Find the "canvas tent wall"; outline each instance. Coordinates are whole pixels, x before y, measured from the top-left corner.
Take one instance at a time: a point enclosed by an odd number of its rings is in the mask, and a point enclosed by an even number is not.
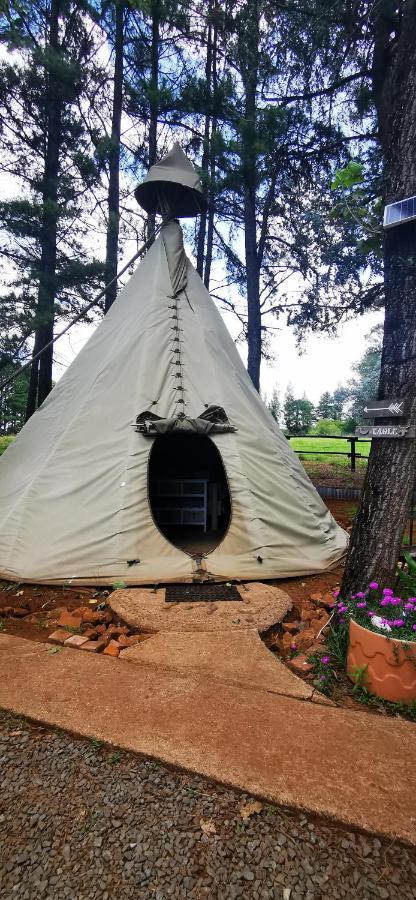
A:
[[[346,552],[347,536],[333,519],[252,384],[222,318],[190,262],[184,257],[180,225],[174,222],[166,226],[84,348],[0,460],[0,577],[22,581],[57,583],[111,584],[121,580],[128,584],[161,583],[192,580],[196,577],[219,579],[267,579],[321,572],[334,566]],[[231,500],[230,524],[222,542],[203,558],[195,557],[170,543],[155,524],[149,500],[148,481],[149,458],[156,436],[137,429],[137,416],[151,412],[163,421],[185,416],[198,421],[210,407],[222,409],[231,428],[209,433],[224,464]],[[180,356],[181,391],[175,377]]]

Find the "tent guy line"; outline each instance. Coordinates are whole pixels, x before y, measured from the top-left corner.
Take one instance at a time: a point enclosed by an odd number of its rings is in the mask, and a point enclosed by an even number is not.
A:
[[[81,320],[90,309],[100,301],[105,294],[108,288],[114,284],[128,269],[152,244],[161,230],[167,223],[171,217],[168,214],[155,229],[153,233],[124,266],[103,288],[96,297],[71,320],[66,327],[51,340],[47,343],[34,355],[30,359],[27,363],[22,366],[0,385],[0,395],[4,388],[10,384],[37,360],[48,348],[52,346],[71,329],[71,327]],[[14,362],[19,361],[11,359],[10,362]]]

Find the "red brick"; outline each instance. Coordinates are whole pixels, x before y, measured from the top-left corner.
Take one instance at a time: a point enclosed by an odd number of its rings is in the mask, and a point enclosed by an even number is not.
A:
[[[128,639],[126,635],[125,634],[121,634],[120,636],[119,634],[118,641],[119,645],[121,648],[125,648],[129,646]]]
[[[106,633],[107,632],[107,628],[105,624],[101,624],[97,626],[96,626],[95,630],[97,633],[102,635]]]
[[[105,649],[106,645],[106,641],[101,639],[94,641],[88,641],[80,647],[81,650],[85,650],[91,652],[100,652]]]
[[[109,655],[113,657],[118,657],[121,648],[117,641],[113,640],[111,640],[107,647],[103,650],[105,655]]]
[[[73,614],[65,610],[61,615],[59,620],[58,625],[65,628],[70,628],[79,629],[81,625],[82,621],[81,617],[73,615]]]
[[[121,635],[127,636],[129,632],[129,627],[120,625],[109,624],[107,628],[107,633],[112,635],[111,636],[115,638]]]
[[[59,629],[52,633],[48,638],[48,642],[61,645],[68,639],[73,636],[71,633],[63,629]]]
[[[81,648],[89,639],[82,635],[70,635],[72,636],[65,641],[64,646],[71,647],[77,649]]]
[[[147,639],[148,638],[154,636],[150,634],[134,634],[126,638],[127,642],[127,646],[131,646]]]
[[[82,619],[83,622],[92,624],[107,623],[111,622],[112,618],[112,613],[105,611],[101,612],[87,609],[83,614]]]
[[[88,611],[88,607],[84,606],[82,606],[72,610],[72,614],[76,616],[78,616],[82,618],[85,612]]]
[[[295,634],[299,629],[299,622],[289,622],[285,623],[284,621],[283,626],[283,631],[288,633],[291,634]]]
[[[98,638],[98,630],[91,626],[86,628],[83,632],[83,636],[87,637],[90,641],[91,640]]]
[[[297,674],[309,674],[313,670],[313,666],[307,660],[306,655],[299,655],[288,661],[288,666]]]

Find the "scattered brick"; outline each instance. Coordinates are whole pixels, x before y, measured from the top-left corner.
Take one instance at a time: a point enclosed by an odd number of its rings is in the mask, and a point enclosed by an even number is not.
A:
[[[13,607],[12,609],[11,616],[15,617],[16,618],[21,618],[28,615],[28,610],[22,607]]]
[[[118,657],[120,652],[121,647],[120,646],[118,642],[114,640],[110,640],[109,644],[107,646],[104,650],[104,655],[109,655],[113,657]]]
[[[59,629],[54,632],[48,637],[48,642],[50,643],[62,645],[64,644],[66,640],[73,636],[71,633],[63,629]]]
[[[115,638],[121,635],[127,636],[129,632],[129,627],[120,625],[109,624],[107,628],[107,633],[112,635],[111,636]]]
[[[92,640],[98,638],[98,631],[96,628],[92,627],[88,627],[83,631],[83,635],[89,639],[90,640]]]
[[[302,621],[310,621],[316,614],[316,609],[314,605],[310,603],[306,602],[302,605],[301,618]]]
[[[152,634],[133,634],[126,638],[127,642],[127,646],[131,646],[147,639],[153,636]]]
[[[121,634],[118,638],[118,643],[121,648],[125,648],[129,646],[128,638],[125,634]]]
[[[72,614],[78,616],[82,618],[84,614],[88,609],[88,607],[84,606],[80,606],[72,611]]]
[[[73,614],[65,610],[61,615],[58,623],[60,627],[79,629],[81,625],[82,621],[81,617],[73,615]]]
[[[82,635],[73,635],[64,642],[64,646],[66,646],[78,649],[82,647],[87,641],[88,643],[88,638]]]
[[[105,624],[101,624],[97,626],[96,626],[95,630],[97,634],[101,634],[102,635],[107,632],[107,627]]]
[[[289,660],[288,661],[288,666],[297,674],[309,674],[313,668],[312,664],[308,662],[305,655],[299,655]]]
[[[286,622],[288,623],[283,623],[283,631],[288,633],[291,634],[295,634],[299,629],[299,622]]]
[[[82,622],[91,624],[110,623],[112,619],[112,612],[104,611],[87,610],[83,613]]]
[[[87,640],[80,648],[80,649],[95,653],[100,652],[106,648],[107,642],[101,639],[96,641]]]

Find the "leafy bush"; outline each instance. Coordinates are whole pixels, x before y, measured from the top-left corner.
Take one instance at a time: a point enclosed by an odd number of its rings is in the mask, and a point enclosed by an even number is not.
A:
[[[317,423],[314,428],[310,430],[310,434],[325,435],[334,435],[341,434],[341,423],[339,420],[331,419],[320,419]]]

